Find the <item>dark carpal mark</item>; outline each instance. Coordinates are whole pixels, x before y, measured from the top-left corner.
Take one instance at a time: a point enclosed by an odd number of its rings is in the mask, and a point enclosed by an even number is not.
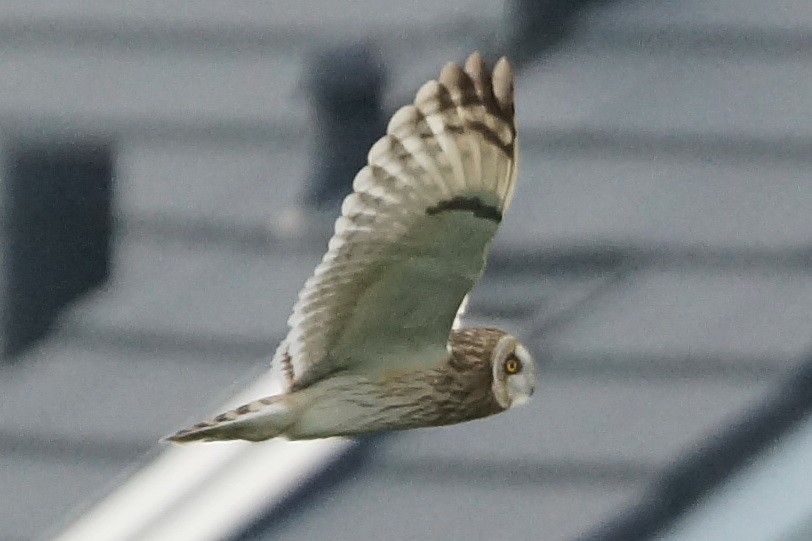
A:
[[[473,216],[500,223],[502,219],[502,214],[498,208],[484,204],[478,197],[466,197],[458,196],[451,199],[443,201],[434,206],[427,209],[426,214],[431,216],[448,211],[465,211],[472,212]]]

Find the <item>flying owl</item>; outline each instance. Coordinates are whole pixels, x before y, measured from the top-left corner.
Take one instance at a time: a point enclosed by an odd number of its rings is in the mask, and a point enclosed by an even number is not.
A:
[[[354,177],[353,192],[344,200],[327,253],[301,291],[289,321],[289,331],[274,355],[271,368],[287,385],[284,393],[259,399],[182,430],[166,439],[175,442],[234,440],[259,441],[277,437],[301,440],[455,424],[496,414],[527,401],[534,391],[534,365],[528,350],[512,335],[495,328],[461,328],[459,322],[468,293],[483,273],[489,247],[512,197],[517,168],[518,141],[514,123],[513,74],[508,60],[502,57],[490,72],[479,53],[469,56],[463,68],[448,62],[437,80],[428,82],[417,92],[414,103],[397,110],[387,127],[387,134],[371,147],[367,165]]]

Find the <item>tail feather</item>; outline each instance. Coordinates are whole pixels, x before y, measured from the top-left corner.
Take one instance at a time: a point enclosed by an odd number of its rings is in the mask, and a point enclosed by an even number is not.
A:
[[[284,396],[271,396],[254,401],[183,429],[161,440],[166,442],[179,443],[222,441],[236,440],[261,441],[281,436],[293,421],[292,413],[285,403]]]

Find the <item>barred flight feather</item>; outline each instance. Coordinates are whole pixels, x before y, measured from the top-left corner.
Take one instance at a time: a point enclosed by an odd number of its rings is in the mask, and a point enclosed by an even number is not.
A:
[[[437,80],[426,83],[418,90],[414,103],[398,110],[389,122],[386,134],[370,148],[368,163],[353,180],[354,192],[345,199],[325,256],[301,292],[289,321],[290,331],[271,363],[285,374],[291,386],[302,387],[335,370],[352,368],[352,362],[367,365],[378,361],[363,356],[363,331],[374,339],[377,333],[390,331],[386,324],[389,312],[398,310],[399,297],[383,293],[385,281],[397,277],[401,282],[388,285],[392,288],[440,288],[457,279],[462,280],[458,293],[438,299],[442,306],[427,304],[427,322],[450,331],[463,297],[481,273],[490,241],[512,197],[516,168],[516,131],[514,123],[512,76],[509,64],[502,58],[490,72],[478,52],[470,56],[463,69],[453,63],[446,64]],[[437,344],[436,333],[420,337],[419,330],[408,337],[390,337],[405,342],[416,350],[440,352],[445,349],[447,338]],[[452,230],[472,228],[467,246],[458,246],[454,254],[460,261],[443,261],[443,246],[457,244],[464,236]],[[414,275],[408,267],[410,261],[425,259],[436,271],[436,277]],[[350,360],[346,352],[354,348],[362,351]],[[443,236],[445,228],[452,231],[447,239],[431,237]],[[478,225],[473,220],[491,222],[494,226]],[[461,266],[461,272],[452,272],[456,264]],[[391,271],[400,264],[403,271]],[[366,295],[363,306],[357,304]]]

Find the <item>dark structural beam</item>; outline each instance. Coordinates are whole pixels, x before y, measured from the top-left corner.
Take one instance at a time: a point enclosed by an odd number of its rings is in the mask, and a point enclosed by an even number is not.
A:
[[[46,334],[61,309],[81,295],[104,282],[109,274],[112,230],[112,198],[113,156],[111,145],[104,143],[72,141],[17,141],[7,145],[5,159],[5,222],[3,320],[3,353],[7,358],[17,356]]]
[[[668,529],[680,515],[690,511],[707,495],[741,469],[745,467],[812,412],[812,354],[802,367],[790,375],[784,384],[760,407],[749,412],[722,432],[709,438],[664,472],[645,495],[639,505],[630,509],[592,533],[583,537],[581,541],[642,541],[651,540]]]
[[[315,138],[311,155],[311,170],[305,192],[305,204],[319,210],[336,210],[341,201],[351,190],[353,180],[356,174],[367,162],[367,153],[374,142],[385,134],[387,115],[383,110],[382,96],[386,75],[382,60],[370,46],[363,44],[354,44],[319,53],[311,63],[306,85],[311,103],[313,127]]]

